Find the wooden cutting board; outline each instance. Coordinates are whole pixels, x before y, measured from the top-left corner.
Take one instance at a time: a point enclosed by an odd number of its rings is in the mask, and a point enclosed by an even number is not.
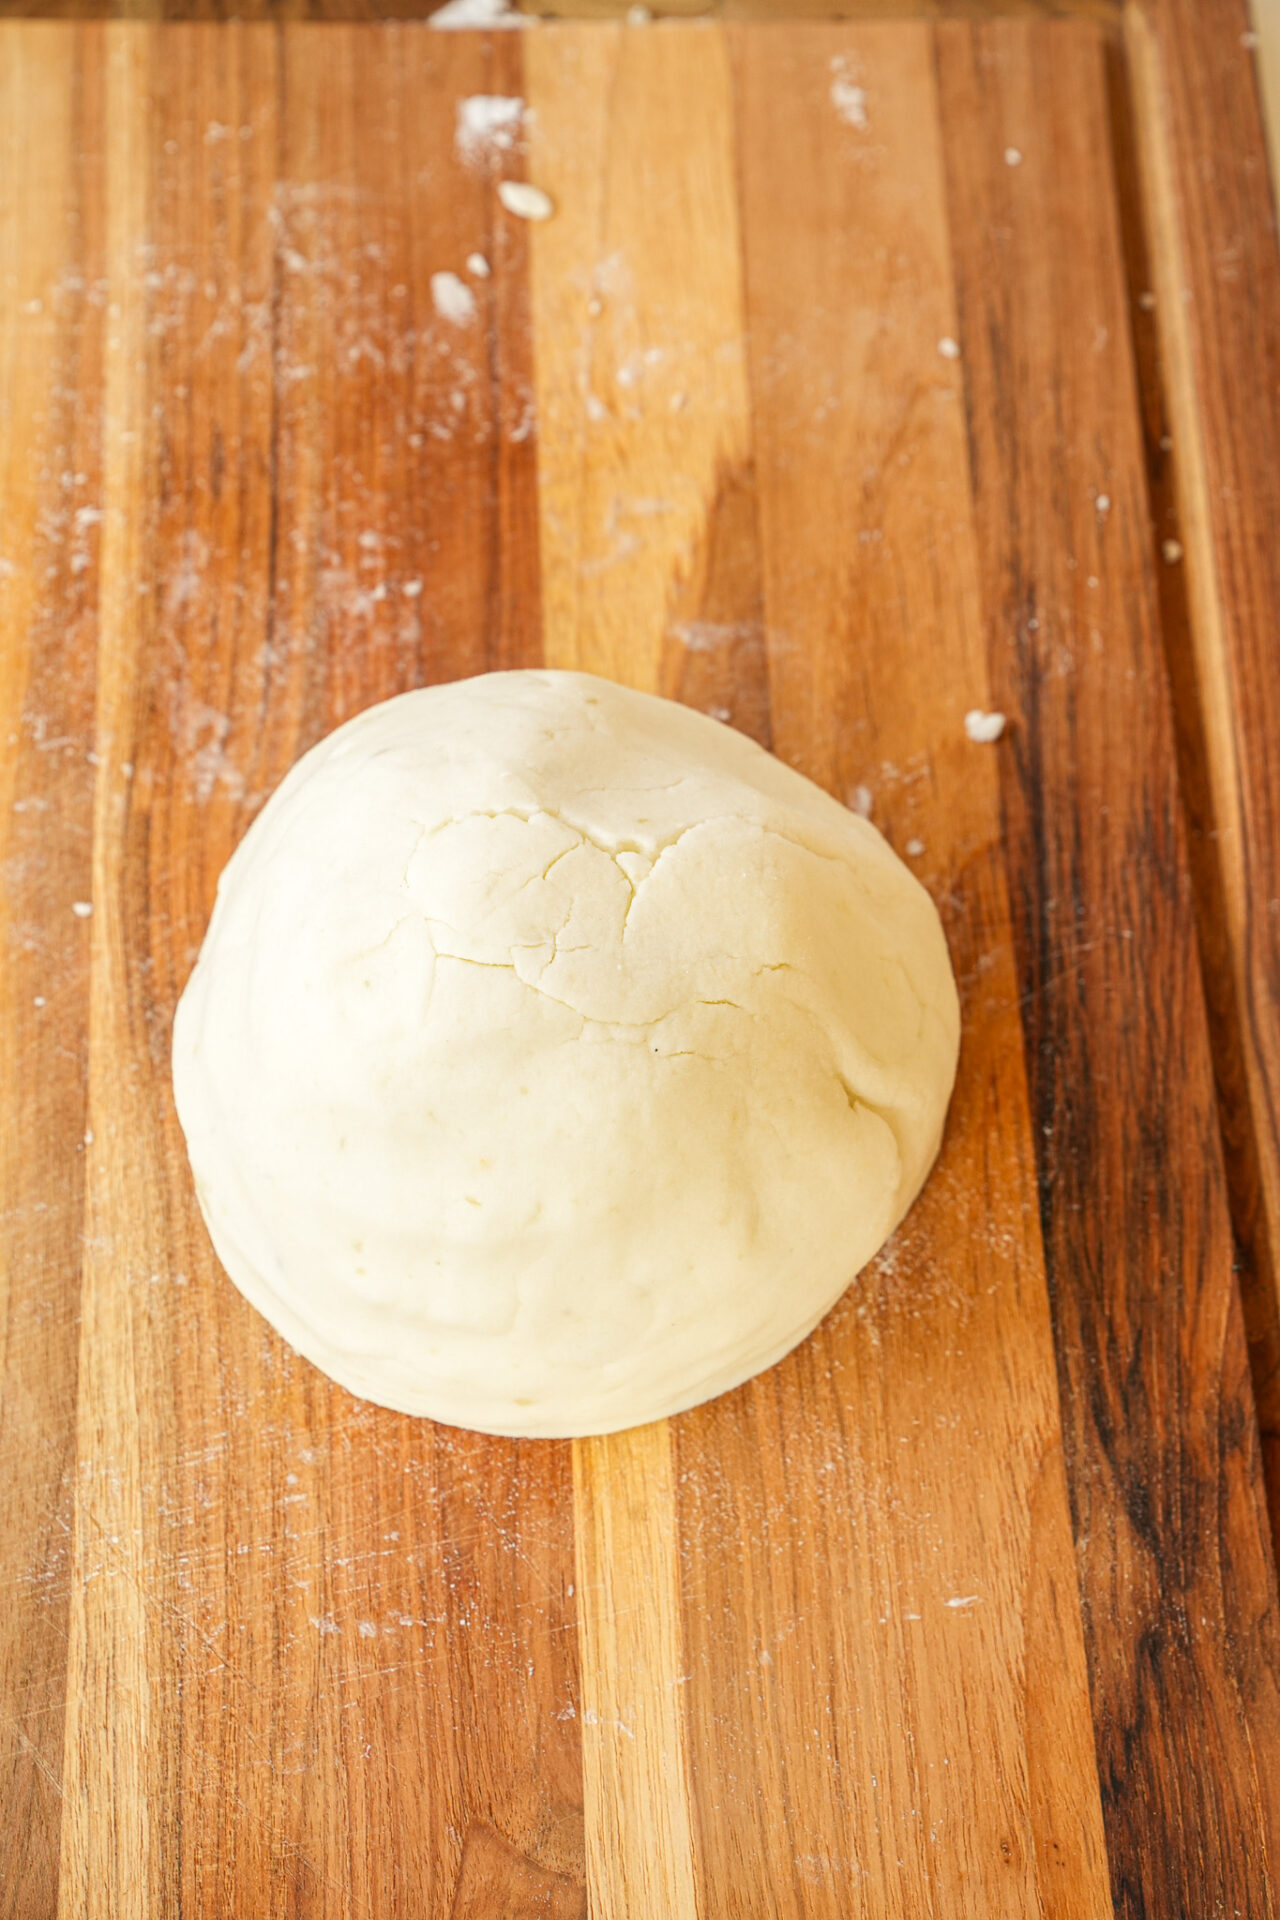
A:
[[[1160,632],[1132,326],[1141,245],[1126,181],[1126,93],[1101,32],[1074,25],[553,27],[488,37],[404,28],[10,27],[0,33],[0,825],[4,1283],[0,1400],[0,1910],[17,1916],[412,1916],[414,1920],[844,1920],[1273,1914],[1280,1843],[1280,1640],[1190,904]],[[298,753],[356,710],[419,683],[537,661],[586,668],[687,701],[750,733],[881,825],[940,903],[964,997],[964,1054],[942,1161],[905,1227],[805,1345],[768,1375],[673,1422],[577,1444],[493,1441],[357,1403],[284,1348],[219,1271],[196,1213],[167,1081],[170,1022],[230,850]],[[526,102],[511,145],[459,143],[459,103],[482,94]],[[532,228],[498,206],[498,177],[532,178],[558,209]],[[445,270],[473,287],[474,319],[441,318],[430,285]],[[970,707],[1009,716],[997,746],[965,739]]]

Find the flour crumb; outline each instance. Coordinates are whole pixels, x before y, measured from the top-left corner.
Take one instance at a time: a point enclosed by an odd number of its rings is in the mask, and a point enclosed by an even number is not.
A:
[[[1239,34],[1239,45],[1246,50],[1254,50],[1260,45],[1259,36],[1255,30],[1247,29]]]
[[[913,837],[905,843],[905,852],[909,858],[920,858],[925,852],[925,843],[917,837]]]
[[[858,784],[851,791],[848,803],[851,810],[862,818],[868,819],[872,816],[873,796],[870,788],[864,784]]]
[[[628,25],[635,27],[645,26],[651,23],[653,19],[653,14],[647,6],[642,4],[633,4],[627,9],[626,20]]]
[[[1005,164],[1010,167],[1016,167],[1022,164],[1023,156],[1021,151],[1013,146],[1009,146],[1004,151]]]
[[[518,29],[533,25],[531,17],[514,11],[509,0],[447,0],[447,3],[430,16],[427,23],[430,28],[437,30],[499,29]]]
[[[78,900],[72,903],[72,911],[75,916],[81,918],[87,918],[92,915],[93,907],[91,902]]]
[[[1095,509],[1101,515],[1105,515],[1109,512],[1111,504],[1110,496],[1105,493],[1098,493],[1095,499]]]
[[[1164,540],[1161,545],[1161,553],[1166,564],[1173,565],[1178,563],[1183,557],[1183,546],[1177,539],[1170,538]]]
[[[551,197],[540,188],[525,181],[501,180],[498,185],[498,196],[501,203],[508,212],[519,218],[539,222],[550,219],[555,211]]]
[[[752,621],[724,622],[696,620],[673,624],[670,629],[671,636],[690,652],[714,652],[757,637],[759,630],[758,623]]]
[[[960,356],[960,345],[952,336],[944,336],[938,342],[937,351],[944,359],[957,360]]]
[[[845,56],[835,56],[831,62],[832,79],[829,96],[839,118],[846,124],[860,131],[864,131],[868,128],[867,98],[865,89],[853,81],[849,59]]]
[[[460,157],[470,166],[482,164],[494,154],[512,152],[521,134],[526,108],[524,100],[517,96],[479,94],[465,97],[457,103],[455,146]]]
[[[467,256],[466,265],[469,272],[477,279],[485,280],[489,278],[491,273],[491,268],[486,256],[478,252],[473,252]]]
[[[45,995],[35,995],[33,1002],[34,1006],[38,1009],[44,1008],[47,1003]]]
[[[443,319],[456,326],[466,325],[475,318],[476,307],[473,293],[457,275],[449,270],[432,274],[430,282],[431,294],[436,313]]]
[[[950,1597],[944,1603],[947,1607],[953,1609],[967,1609],[981,1602],[982,1596],[975,1594]]]
[[[1144,312],[1154,312],[1157,302],[1155,293],[1150,290],[1144,290],[1137,296],[1137,306]]]
[[[964,716],[964,730],[968,739],[975,744],[993,744],[1001,738],[1006,728],[1006,716],[1000,711],[987,712],[981,709],[972,709]]]

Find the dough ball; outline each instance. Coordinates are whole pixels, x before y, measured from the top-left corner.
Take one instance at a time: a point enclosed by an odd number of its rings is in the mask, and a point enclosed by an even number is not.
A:
[[[173,1083],[202,1208],[218,1255],[237,1285],[294,1347],[355,1393],[395,1408],[492,1433],[559,1436],[612,1431],[691,1407],[777,1361],[814,1326],[911,1205],[937,1152],[956,1065],[959,1007],[943,934],[931,900],[873,827],[739,734],[681,706],[581,674],[526,670],[401,695],[345,724],[297,763],[226,867],[205,945],[176,1015]]]

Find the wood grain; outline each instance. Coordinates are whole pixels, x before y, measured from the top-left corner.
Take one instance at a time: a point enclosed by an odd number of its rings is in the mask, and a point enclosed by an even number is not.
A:
[[[955,329],[931,36],[921,28],[814,29],[799,40],[776,28],[736,36],[737,110],[771,729],[776,751],[879,822],[940,900],[963,994],[965,1051],[944,1154],[924,1196],[881,1260],[790,1363],[676,1425],[687,1555],[686,1625],[702,1877],[733,1915],[756,1913],[763,1883],[776,1910],[816,1915],[938,1913],[1096,1915],[1106,1911],[1106,1875],[1063,1471],[1000,833],[997,760],[964,739],[963,713],[988,698],[958,370],[938,349]],[[833,74],[862,88],[865,126],[851,125],[832,109]],[[754,1793],[740,1790],[744,1757],[761,1755]]]
[[[1172,482],[1190,618],[1169,632],[1199,896],[1199,917],[1236,1232],[1241,1250],[1246,1327],[1269,1486],[1273,1536],[1280,1547],[1280,958],[1273,900],[1280,891],[1280,808],[1271,762],[1280,695],[1270,633],[1279,574],[1268,531],[1275,497],[1280,410],[1273,360],[1280,326],[1280,254],[1246,9],[1225,2],[1208,9],[1134,7],[1126,18],[1126,43],[1143,205],[1149,230],[1160,359],[1172,431]]]
[[[1258,93],[1272,179],[1280,178],[1280,9],[1275,0],[1252,0],[1247,8],[1248,24],[1240,30],[1245,37],[1244,50],[1255,52]]]
[[[1101,40],[1091,29],[859,26],[546,29],[484,38],[387,27],[5,27],[0,240],[2,747],[5,1295],[0,1432],[14,1497],[0,1505],[0,1820],[0,1901],[19,1915],[557,1916],[557,1920],[955,1915],[1270,1914],[1280,1768],[1276,1625],[1157,619]],[[725,716],[878,821],[940,900],[965,999],[962,1071],[940,1168],[896,1240],[803,1349],[762,1379],[673,1423],[580,1444],[495,1442],[355,1402],[282,1346],[220,1274],[197,1217],[168,1088],[169,1024],[229,852],[297,754],[345,716],[402,688],[545,654]],[[534,110],[510,153],[460,155],[457,102],[476,93],[523,96]],[[556,197],[556,218],[532,230],[499,210],[497,174],[526,171]],[[490,261],[462,326],[433,310],[431,275]],[[1013,724],[997,748],[966,741],[964,710],[997,703]],[[831,93],[861,87],[865,127]]]
[[[0,1214],[4,1225],[0,1289],[0,1457],[10,1464],[0,1511],[0,1823],[0,1909],[21,1919],[49,1912],[56,1888],[60,1829],[77,1360],[76,1290],[83,1230],[89,930],[72,908],[91,893],[92,733],[96,646],[96,579],[101,491],[101,332],[104,318],[101,207],[95,175],[102,133],[93,102],[91,46],[72,59],[58,28],[32,27],[12,36],[0,66],[0,420],[0,742],[0,885],[3,895],[0,953],[0,1079],[4,1103],[0,1140]]]
[[[168,1092],[168,1023],[230,846],[300,748],[349,711],[423,678],[537,655],[537,553],[527,501],[533,470],[519,238],[491,234],[491,193],[453,149],[458,93],[519,89],[518,49],[457,40],[140,30],[112,28],[100,76],[107,234],[103,513],[94,818],[88,1246],[81,1289],[76,1471],[60,1912],[398,1912],[581,1903],[582,1843],[569,1449],[482,1443],[360,1406],[312,1376],[228,1291],[198,1226]],[[480,326],[456,341],[431,310],[430,273],[488,245],[499,271]],[[361,129],[370,96],[386,108],[376,140]],[[68,40],[41,43],[59,72]]]
[[[790,20],[796,23],[839,20],[978,18],[1003,17],[1064,17],[1114,22],[1118,18],[1121,0],[656,0],[650,10],[655,20],[689,18],[726,21]],[[534,16],[566,20],[589,19],[605,20],[626,18],[629,0],[519,0],[520,11]],[[66,0],[41,0],[41,4],[64,4]]]
[[[670,1426],[665,1420],[631,1431],[574,1443],[578,1614],[581,1634],[584,1784],[590,1912],[597,1915],[628,1914],[698,1920],[685,1723],[680,1690],[684,1682],[681,1595]]]
[[[627,1443],[576,1449],[582,1636],[589,1824],[595,1759],[605,1846],[590,1866],[594,1912],[685,1912],[689,1897],[660,1835],[669,1822],[692,1824],[696,1881],[723,1914],[913,1912],[925,1886],[957,1912],[1099,1914],[1106,1878],[1019,1045],[1009,922],[999,871],[996,769],[964,743],[961,715],[986,689],[957,380],[936,348],[952,320],[929,36],[922,30],[808,32],[794,53],[778,30],[743,35],[732,123],[727,42],[711,31],[687,52],[669,38],[558,29],[530,44],[526,57],[535,123],[529,166],[565,211],[533,240],[547,658],[666,689],[746,724],[843,796],[888,768],[903,800],[879,803],[906,841],[927,826],[930,876],[941,891],[963,882],[979,999],[967,1011],[972,1109],[957,1107],[960,1140],[933,1186],[936,1210],[897,1257],[928,1279],[928,1307],[856,1303],[765,1382]],[[904,600],[900,557],[941,519],[969,576],[955,616],[939,591]],[[947,1257],[943,1221],[966,1190],[1001,1222],[976,1234],[981,1253]],[[876,130],[860,140],[830,107],[834,70],[865,82]],[[901,546],[850,537],[875,462],[888,468],[876,502]],[[642,539],[616,540],[620,506],[642,489],[662,507]],[[704,115],[675,167],[669,134],[695,75]],[[683,1622],[673,1630],[661,1541],[668,1526],[679,1543]],[[721,176],[737,154],[748,283],[743,289],[733,200]],[[577,90],[609,103],[568,120],[561,103]],[[902,261],[895,240],[907,209],[922,234]],[[1007,1466],[997,1487],[973,1468],[988,1449]],[[751,393],[735,332],[746,299]],[[614,1832],[612,1818],[655,1802],[654,1815]],[[995,1754],[998,1789],[970,1761]],[[973,1352],[991,1354],[993,1371],[975,1380]],[[1009,1589],[977,1572],[1001,1559]],[[932,648],[904,684],[904,657]],[[956,775],[977,809],[955,808]],[[664,1767],[643,1751],[647,1724]],[[658,1457],[675,1445],[674,1482]],[[893,270],[865,270],[893,250]]]
[[[531,283],[536,349],[544,651],[548,665],[594,671],[646,689],[663,687],[665,655],[705,659],[712,638],[722,698],[749,692],[741,654],[762,639],[731,624],[727,655],[707,592],[723,477],[750,469],[730,70],[722,33],[653,36],[603,28],[540,32],[525,51],[532,121],[528,168],[558,204],[557,218],[533,235]],[[648,1920],[696,1920],[699,1906],[693,1847],[675,1482],[668,1422],[574,1446],[588,1883],[592,1913]]]
[[[255,21],[278,23],[309,20],[378,23],[429,18],[445,0],[0,0],[0,18],[129,19],[144,21]],[[657,0],[650,10],[655,18],[855,18],[862,17],[925,18],[1014,16],[1090,18],[1114,22],[1119,17],[1121,0]],[[631,0],[514,0],[514,10],[536,17],[609,20],[625,18]]]
[[[529,165],[561,210],[534,241],[533,270],[541,434],[539,471],[546,660],[649,687],[661,684],[663,644],[671,627],[686,633],[685,653],[706,652],[704,591],[710,554],[701,537],[727,479],[748,467],[750,455],[730,77],[723,36],[716,32],[652,35],[604,27],[590,32],[542,31],[529,42],[526,63],[535,115]],[[668,604],[678,574],[685,620]]]
[[[1083,224],[1078,181],[1107,149],[1109,124],[1101,48],[1092,36],[1002,28],[940,31],[940,75],[993,688],[1013,722],[1015,750],[1001,759],[1008,852],[1017,881],[1019,962],[1072,1497],[1114,1900],[1121,1913],[1272,1912],[1267,1862],[1280,1842],[1280,1764],[1259,1757],[1280,1731],[1280,1634],[1217,1125],[1161,646],[1119,232],[1107,197]]]

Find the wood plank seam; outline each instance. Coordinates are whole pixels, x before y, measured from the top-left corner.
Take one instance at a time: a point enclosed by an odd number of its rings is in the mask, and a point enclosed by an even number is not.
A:
[[[1185,258],[1159,47],[1143,12],[1131,4],[1110,66],[1119,204],[1125,235],[1135,347],[1147,432],[1147,468],[1163,639],[1170,683],[1204,993],[1210,1022],[1219,1118],[1272,1534],[1280,1555],[1280,1300],[1274,1254],[1280,1223],[1271,1217],[1262,1165],[1263,1129],[1275,1134],[1275,1118],[1263,1115],[1270,1096],[1265,1069],[1251,1049],[1245,1008],[1249,913],[1245,802],[1235,734],[1221,583],[1215,551],[1205,445],[1189,335]]]

